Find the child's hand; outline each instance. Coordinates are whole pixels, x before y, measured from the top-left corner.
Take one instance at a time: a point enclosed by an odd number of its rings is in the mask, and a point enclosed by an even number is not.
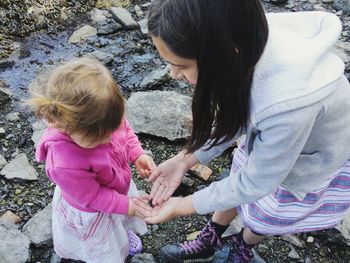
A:
[[[148,195],[146,196],[130,197],[129,200],[129,204],[128,215],[131,216],[136,216],[141,218],[150,217],[152,214],[152,209],[153,209],[149,204],[149,197]]]
[[[149,155],[145,154],[141,154],[136,160],[134,163],[135,166],[139,173],[141,177],[149,177],[152,171],[156,166],[153,160]]]

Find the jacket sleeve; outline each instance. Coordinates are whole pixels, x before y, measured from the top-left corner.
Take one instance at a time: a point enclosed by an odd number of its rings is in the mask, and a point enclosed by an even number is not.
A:
[[[205,164],[209,163],[210,161],[219,156],[227,149],[238,139],[241,134],[237,134],[234,138],[228,141],[221,144],[215,146],[208,150],[207,149],[208,146],[210,146],[211,142],[210,140],[202,147],[198,150],[194,152],[194,154],[199,161],[200,163]]]
[[[193,201],[195,209],[199,214],[204,214],[215,211],[221,211],[236,207],[240,205],[254,202],[276,190],[287,176],[301,153],[310,134],[319,110],[319,105],[314,105],[309,107],[276,115],[264,120],[259,124],[260,130],[254,140],[253,148],[240,170],[234,173],[231,172],[230,176],[220,181],[212,183],[209,187],[195,193],[193,197]]]
[[[84,208],[90,208],[109,214],[122,214],[126,215],[128,212],[128,196],[121,194],[114,190],[100,185],[96,180],[96,173],[91,172],[84,170],[79,170],[63,168],[52,168],[46,172],[48,172],[50,177],[61,189],[65,193],[79,205]]]
[[[142,154],[144,153],[144,151],[142,147],[140,142],[134,132],[130,126],[128,121],[125,118],[125,122],[126,135],[126,139],[129,146],[130,154],[130,161],[133,162]]]

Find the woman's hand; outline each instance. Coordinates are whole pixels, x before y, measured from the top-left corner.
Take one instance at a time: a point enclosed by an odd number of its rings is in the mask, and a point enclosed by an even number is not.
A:
[[[135,160],[134,164],[141,177],[149,177],[152,171],[156,166],[153,160],[153,158],[146,154],[142,154]]]
[[[178,216],[182,216],[194,214],[195,212],[192,202],[192,196],[189,196],[185,197],[175,197],[171,198],[167,201],[161,205],[154,207],[150,216],[145,218],[146,223],[154,224],[158,223],[162,223],[168,221],[173,218]]]
[[[144,218],[152,216],[152,208],[149,204],[149,196],[147,195],[144,196],[132,197],[129,198],[129,202],[128,215],[131,216],[136,216],[142,218]]]
[[[182,152],[174,157],[162,163],[152,171],[150,177],[149,175],[148,181],[153,182],[152,191],[151,189],[150,197],[153,205],[159,205],[168,200],[178,187],[180,185],[185,172],[195,165],[198,161],[194,154],[188,154],[186,155]]]
[[[171,158],[161,164],[153,170],[148,180],[149,181],[153,181],[153,184],[150,196],[153,205],[161,205],[164,201],[168,200],[178,187],[181,183],[183,177],[187,169],[185,164],[180,161],[175,159],[176,158]]]

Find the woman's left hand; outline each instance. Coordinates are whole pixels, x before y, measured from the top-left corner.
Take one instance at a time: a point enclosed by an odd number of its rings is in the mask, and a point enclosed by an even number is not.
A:
[[[134,163],[135,166],[139,173],[141,177],[149,177],[152,171],[156,166],[153,160],[149,155],[145,154],[141,154],[136,160]]]

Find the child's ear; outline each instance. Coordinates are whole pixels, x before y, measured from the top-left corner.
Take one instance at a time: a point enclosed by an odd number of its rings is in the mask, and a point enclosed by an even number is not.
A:
[[[62,123],[56,119],[52,118],[50,118],[46,117],[45,120],[45,121],[47,125],[48,126],[52,128],[62,128]]]

